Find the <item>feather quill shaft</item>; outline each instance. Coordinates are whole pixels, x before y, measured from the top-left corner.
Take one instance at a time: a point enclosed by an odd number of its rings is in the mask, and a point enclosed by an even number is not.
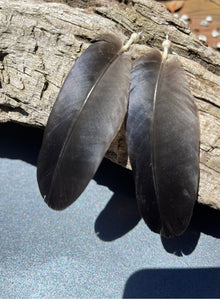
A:
[[[119,39],[110,34],[105,34],[94,40],[92,45],[80,56],[69,73],[58,96],[51,113],[45,131],[42,145],[38,160],[37,171],[38,184],[42,195],[47,203],[51,208],[59,210],[65,208],[75,201],[85,188],[95,173],[104,155],[121,126],[127,109],[131,62],[130,56],[121,51],[122,45]]]
[[[174,57],[163,60],[159,50],[151,50],[149,53],[135,61],[132,71],[128,114],[126,128],[126,133],[128,152],[134,174],[136,189],[136,195],[140,212],[144,220],[153,231],[160,232],[163,236],[168,237],[178,236],[184,232],[189,225],[197,195],[199,176],[199,125],[197,111],[193,97],[190,92],[184,72],[178,60]]]

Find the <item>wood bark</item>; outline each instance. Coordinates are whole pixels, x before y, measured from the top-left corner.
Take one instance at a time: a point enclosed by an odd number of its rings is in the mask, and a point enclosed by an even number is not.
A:
[[[186,72],[191,90],[199,110],[201,132],[200,159],[200,181],[198,201],[220,210],[220,95],[220,53],[202,44],[184,23],[172,16],[162,4],[151,0],[115,1],[96,0],[88,1],[50,1],[31,0],[15,1],[0,0],[0,122],[16,122],[31,126],[44,127],[56,97],[68,72],[76,60],[89,45],[89,41],[100,33],[113,32],[125,42],[133,32],[142,32],[143,39],[139,43],[132,46],[130,50],[133,59],[153,47],[162,48],[162,43],[167,33],[172,43],[172,50],[179,58]],[[107,156],[112,160],[130,169],[129,159],[127,155],[123,124],[121,130],[108,151]]]

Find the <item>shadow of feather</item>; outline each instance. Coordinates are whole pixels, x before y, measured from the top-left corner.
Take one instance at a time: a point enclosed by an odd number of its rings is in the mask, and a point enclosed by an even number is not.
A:
[[[177,256],[189,255],[193,252],[197,245],[201,232],[205,234],[210,235],[216,238],[220,238],[220,212],[207,206],[197,203],[196,204],[194,210],[193,216],[189,228],[181,236],[170,239],[168,239],[161,237],[162,243],[166,251],[173,254]]]
[[[186,232],[184,232],[181,236],[175,237],[171,239],[167,239],[163,237],[161,237],[161,241],[165,250],[169,253],[173,254],[180,257],[184,255],[188,255],[192,253],[195,249],[198,243],[198,241],[200,237],[200,232],[192,230],[190,229],[192,228],[188,228]]]
[[[112,241],[124,235],[131,230],[137,225],[141,218],[138,210],[137,203],[135,197],[135,192],[133,179],[132,172],[123,168],[113,163],[107,159],[104,159],[97,172],[94,179],[98,184],[107,186],[114,194],[106,206],[100,214],[96,220],[95,225],[95,231],[99,238],[104,241]]]

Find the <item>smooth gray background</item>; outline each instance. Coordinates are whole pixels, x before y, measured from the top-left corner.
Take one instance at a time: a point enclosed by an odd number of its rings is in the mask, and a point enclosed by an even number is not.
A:
[[[76,202],[66,210],[59,212],[49,209],[42,199],[38,189],[36,178],[36,161],[41,142],[42,131],[11,124],[0,125],[1,146],[0,153],[0,239],[1,243],[0,258],[1,277],[0,282],[0,298],[123,298],[186,297],[220,297],[220,213],[207,207],[197,205],[190,228],[182,237],[170,240],[161,240],[159,235],[151,232],[140,218],[134,197],[133,179],[131,172],[113,164],[109,160],[104,160],[97,173],[84,192]]]

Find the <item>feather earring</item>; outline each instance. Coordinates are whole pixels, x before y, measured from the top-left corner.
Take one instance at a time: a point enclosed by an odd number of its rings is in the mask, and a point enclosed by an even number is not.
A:
[[[37,169],[37,178],[40,191],[46,202],[51,208],[58,210],[64,209],[75,201],[83,191],[95,173],[105,154],[121,126],[127,111],[129,87],[130,81],[131,58],[128,54],[124,53],[130,45],[129,43],[123,47],[120,40],[112,34],[104,34],[95,39],[92,44],[80,57],[76,62],[67,77],[60,92],[50,115],[45,131],[43,141],[38,160]],[[137,38],[133,34],[132,41]]]
[[[180,235],[188,228],[197,196],[199,177],[199,125],[197,109],[193,97],[190,93],[184,71],[179,61],[175,57],[167,58],[168,50],[170,41],[166,40],[163,45],[165,50],[163,55],[156,49],[150,51],[145,55],[136,60],[133,66],[131,78],[129,105],[126,128],[126,137],[129,157],[134,174],[136,190],[136,196],[140,212],[144,220],[153,232],[157,232],[166,237],[172,237]]]

